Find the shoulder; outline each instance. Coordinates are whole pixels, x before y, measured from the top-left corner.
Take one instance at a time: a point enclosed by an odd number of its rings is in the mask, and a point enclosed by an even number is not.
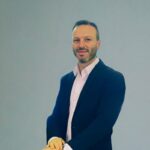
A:
[[[124,76],[123,73],[119,72],[121,71],[115,70],[115,69],[110,67],[106,65],[105,64],[106,68],[106,71],[105,69],[107,76],[106,77],[107,79],[111,79],[116,80],[114,79],[119,80],[124,80]]]
[[[69,80],[71,80],[75,77],[73,71],[70,72],[65,74],[61,77],[61,82],[65,82]]]
[[[102,79],[104,84],[106,87],[112,87],[116,88],[117,87],[121,87],[125,88],[125,79],[123,74],[119,71],[105,64],[104,63],[101,59],[100,61],[96,67],[95,68],[94,74],[96,77],[98,82],[99,81],[101,82]]]
[[[97,69],[100,75],[101,73],[105,79],[110,80],[124,80],[124,75],[119,71],[107,65],[101,60],[100,59],[100,63],[99,61]]]
[[[119,90],[125,91],[126,87],[125,83],[125,79],[123,73],[119,72],[121,71],[115,70],[115,69],[110,67],[106,65],[105,66],[105,87],[109,88],[108,87],[113,89],[114,90],[120,89]]]

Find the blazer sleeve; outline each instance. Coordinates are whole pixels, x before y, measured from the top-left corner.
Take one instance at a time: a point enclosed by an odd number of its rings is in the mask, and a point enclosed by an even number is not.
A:
[[[64,95],[64,91],[63,78],[62,78],[60,83],[60,87],[56,101],[56,103],[52,113],[47,119],[47,126],[46,131],[47,139],[47,143],[50,138],[56,136],[54,137],[59,137],[64,138],[65,127],[64,126],[65,122],[63,121],[65,121],[63,117],[62,119],[62,111],[63,103]]]
[[[125,83],[124,78],[122,74],[117,74],[112,77],[107,79],[107,81],[104,86],[103,91],[103,95],[102,97],[100,106],[98,110],[98,114],[96,118],[87,128],[74,138],[67,143],[74,149],[72,150],[86,150],[95,145],[99,141],[103,139],[104,137],[112,132],[112,128],[114,124],[118,117],[124,99],[125,91]]]

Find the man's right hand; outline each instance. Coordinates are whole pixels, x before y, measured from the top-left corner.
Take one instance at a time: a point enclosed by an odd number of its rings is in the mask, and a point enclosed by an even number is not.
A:
[[[48,141],[47,147],[51,148],[49,149],[63,150],[63,145],[64,147],[65,142],[62,138],[56,137],[53,138]]]

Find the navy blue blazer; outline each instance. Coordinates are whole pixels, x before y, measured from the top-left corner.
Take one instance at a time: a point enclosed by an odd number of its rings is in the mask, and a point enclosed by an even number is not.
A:
[[[78,100],[77,104],[72,121],[72,139],[67,142],[74,150],[112,150],[111,138],[113,125],[116,121],[122,106],[124,100],[125,90],[125,83],[123,75],[120,73],[107,66],[100,60],[98,64],[94,68],[90,74],[82,90]],[[66,140],[66,134],[69,111],[70,95],[72,87],[75,77],[72,71],[61,78],[60,89],[57,98],[55,106],[52,114],[48,117],[47,122],[47,141],[54,136],[60,137]]]

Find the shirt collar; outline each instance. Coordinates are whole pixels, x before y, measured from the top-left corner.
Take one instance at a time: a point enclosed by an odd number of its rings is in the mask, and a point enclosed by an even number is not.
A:
[[[80,76],[83,77],[83,78],[88,76],[93,69],[99,61],[99,58],[95,57],[97,58],[90,64],[85,68],[82,70],[81,74],[80,73],[78,66],[79,65],[76,65],[73,71],[74,75],[76,76],[77,75],[82,75]]]

